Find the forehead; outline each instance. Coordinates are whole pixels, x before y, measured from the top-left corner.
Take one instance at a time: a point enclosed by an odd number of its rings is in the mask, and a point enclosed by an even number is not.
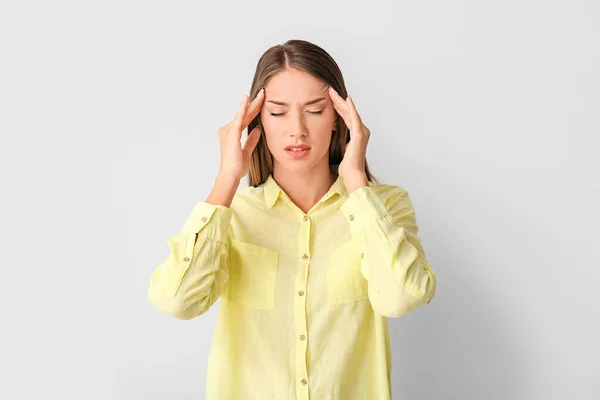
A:
[[[320,95],[327,94],[328,85],[309,74],[299,70],[291,69],[282,71],[271,77],[269,81],[265,86],[266,99],[274,99],[287,102],[302,102],[310,100]]]

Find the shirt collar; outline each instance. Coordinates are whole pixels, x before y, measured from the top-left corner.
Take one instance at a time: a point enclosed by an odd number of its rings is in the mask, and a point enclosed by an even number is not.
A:
[[[264,198],[265,202],[269,208],[272,208],[281,195],[287,198],[287,195],[274,179],[271,173],[266,180],[263,185],[264,193]],[[321,202],[325,201],[330,197],[337,193],[337,194],[341,195],[344,199],[348,199],[348,193],[346,188],[341,177],[340,178],[339,174],[336,180],[325,195],[324,195],[320,201]]]

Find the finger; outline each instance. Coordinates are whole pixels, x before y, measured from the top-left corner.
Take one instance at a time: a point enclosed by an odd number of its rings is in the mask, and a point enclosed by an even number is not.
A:
[[[244,144],[243,148],[243,152],[247,154],[248,156],[251,155],[255,148],[259,140],[262,133],[261,129],[257,125],[250,133]]]
[[[345,100],[343,100],[341,96],[339,96],[335,90],[331,89],[329,91],[331,99],[334,107],[340,116],[345,120],[346,126],[350,129],[352,124],[351,123],[351,117],[348,111],[348,106]]]
[[[336,105],[338,104],[333,103],[334,107],[334,108],[342,118],[349,130],[350,128],[351,130],[352,123],[351,125],[351,121],[346,111],[341,109]]]
[[[347,114],[348,110],[348,106],[345,100],[331,87],[330,88],[329,93],[332,100],[339,108],[343,109]]]
[[[352,98],[348,95],[349,112],[353,125],[359,126],[362,124],[362,120],[356,109],[355,104]]]
[[[347,110],[343,107],[338,104],[337,102],[333,101],[332,103],[334,107],[339,114],[348,119],[349,119],[350,115],[349,115]]]
[[[352,127],[351,120],[345,115],[338,110],[338,115],[340,115],[340,116],[344,122],[346,126],[350,131]]]
[[[249,106],[244,117],[243,122],[243,128],[246,128],[255,117],[257,116],[261,109],[264,102],[265,95],[264,94],[264,90],[261,89],[257,95],[252,101]]]
[[[236,113],[232,122],[233,128],[237,130],[235,131],[240,131],[240,136],[241,134],[241,127],[243,119],[244,114],[245,115],[247,107],[248,107],[248,97],[245,93],[242,101]]]

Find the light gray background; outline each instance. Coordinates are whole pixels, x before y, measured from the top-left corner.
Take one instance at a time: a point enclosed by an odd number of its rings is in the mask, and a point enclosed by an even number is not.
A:
[[[243,94],[248,91],[258,58],[268,47],[292,38],[306,39],[324,47],[338,61],[363,120],[372,132],[367,158],[380,180],[406,188],[414,203],[423,243],[439,282],[433,302],[401,319],[390,320],[393,349],[393,399],[600,399],[599,211],[600,191],[598,148],[600,97],[599,33],[600,7],[595,1],[522,1],[251,2],[147,1],[2,1],[0,7],[0,112],[2,193],[2,243],[0,373],[0,399],[203,399],[206,363],[218,304],[202,317],[184,322],[161,315],[145,298],[152,271],[168,253],[167,239],[181,228],[193,206],[208,195],[219,166],[217,129],[232,118]]]

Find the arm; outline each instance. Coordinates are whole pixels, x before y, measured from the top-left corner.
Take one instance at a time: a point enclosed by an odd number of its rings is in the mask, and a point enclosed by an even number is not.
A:
[[[230,244],[229,229],[233,211],[229,207],[237,186],[234,181],[219,178],[210,195],[205,202],[199,202],[194,208],[180,232],[168,239],[170,253],[153,272],[148,293],[148,298],[154,307],[161,312],[179,319],[190,319],[203,314],[213,305],[220,296],[229,277],[228,260]]]
[[[363,255],[361,271],[368,283],[370,301],[374,310],[383,316],[396,318],[405,315],[419,306],[430,302],[436,290],[436,275],[427,262],[424,251],[417,233],[418,229],[414,210],[407,192],[397,186],[389,185],[380,196],[369,186],[363,186],[351,192],[341,209],[348,221],[353,239],[360,247]]]

